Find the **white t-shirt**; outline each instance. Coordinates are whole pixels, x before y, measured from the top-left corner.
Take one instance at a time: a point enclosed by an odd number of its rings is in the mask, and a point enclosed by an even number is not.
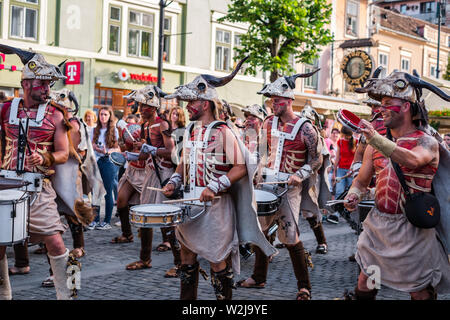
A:
[[[100,132],[98,139],[97,146],[101,148],[104,146],[106,147],[106,151],[108,152],[112,149],[106,146],[106,141],[105,136],[107,129],[108,128],[102,128],[101,127]],[[97,160],[101,157],[105,156],[105,155],[94,150],[95,155]],[[92,141],[93,145],[95,142],[93,139],[94,135],[94,128],[91,128],[90,133],[90,134]],[[115,132],[116,139],[118,140],[119,138],[119,134],[117,128],[114,128]]]

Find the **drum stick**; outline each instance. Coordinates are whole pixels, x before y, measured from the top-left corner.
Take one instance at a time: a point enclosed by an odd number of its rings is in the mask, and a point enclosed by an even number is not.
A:
[[[182,199],[170,200],[163,201],[164,204],[176,203],[180,202],[197,201],[201,199],[199,198],[190,198],[186,199]],[[215,196],[214,199],[219,199],[222,197],[218,196]]]
[[[158,191],[163,192],[164,190],[160,188],[151,187],[147,187],[147,189],[155,191]]]
[[[259,185],[263,185],[278,184],[285,184],[289,182],[287,181],[276,181],[274,182],[262,182],[257,184]]]
[[[129,131],[127,127],[125,125],[125,128],[124,128],[130,136],[133,142],[137,142],[136,141],[132,135]]]

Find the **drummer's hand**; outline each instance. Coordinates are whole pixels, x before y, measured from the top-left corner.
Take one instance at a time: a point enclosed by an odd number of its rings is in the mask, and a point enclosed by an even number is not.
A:
[[[44,160],[43,156],[35,152],[33,152],[31,156],[28,157],[28,164],[32,166],[39,166],[43,164]]]
[[[359,198],[357,194],[351,193],[345,197],[345,200],[347,200],[350,202],[344,203],[344,207],[350,212],[356,210],[357,206],[359,202]]]
[[[298,186],[302,184],[302,179],[298,176],[294,174],[295,175],[291,175],[288,181],[288,186]]]
[[[362,118],[359,124],[360,128],[358,131],[360,133],[364,134],[365,138],[368,140],[370,140],[376,132],[371,123],[368,121]]]
[[[168,197],[172,196],[175,189],[175,185],[174,187],[173,183],[168,183],[162,188],[163,190],[163,194],[167,197]]]
[[[205,188],[201,194],[200,197],[200,202],[205,202],[212,201],[214,199],[215,195],[215,193],[211,190],[209,188]]]

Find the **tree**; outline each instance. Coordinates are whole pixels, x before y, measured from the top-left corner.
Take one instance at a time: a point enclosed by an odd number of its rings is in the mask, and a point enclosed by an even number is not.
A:
[[[448,61],[446,72],[443,76],[444,79],[446,80],[450,80],[450,56],[449,54]]]
[[[241,59],[250,54],[246,67],[245,73],[255,75],[258,69],[271,72],[270,81],[275,81],[281,73],[290,73],[294,71],[288,60],[292,54],[296,62],[311,63],[318,57],[320,47],[332,42],[332,36],[330,31],[326,26],[330,21],[332,7],[326,3],[326,0],[233,0],[228,6],[228,14],[218,21],[241,22],[249,24],[248,33],[241,35],[241,48],[236,48],[237,54],[236,59]]]

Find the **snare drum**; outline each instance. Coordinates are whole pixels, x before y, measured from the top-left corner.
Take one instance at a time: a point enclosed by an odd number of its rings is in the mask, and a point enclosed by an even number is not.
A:
[[[279,205],[279,198],[274,194],[270,192],[261,190],[254,190],[257,204],[257,212],[258,216],[269,216],[275,214],[278,209]]]
[[[28,235],[29,210],[30,208],[30,195],[27,193],[22,191],[9,189],[11,190],[0,190],[0,245],[4,245],[8,246],[24,242]]]
[[[110,161],[116,165],[120,167],[124,166],[126,162],[126,158],[125,157],[122,153],[116,152],[112,152],[109,156]]]
[[[179,207],[171,205],[165,204],[144,204],[142,205],[137,205],[130,208],[130,222],[137,227],[143,228],[166,227],[177,225],[183,221],[183,209]]]
[[[353,113],[347,110],[343,109],[342,109],[338,111],[337,115],[337,119],[341,124],[349,129],[354,132],[358,132],[360,128],[359,125],[361,119]]]

